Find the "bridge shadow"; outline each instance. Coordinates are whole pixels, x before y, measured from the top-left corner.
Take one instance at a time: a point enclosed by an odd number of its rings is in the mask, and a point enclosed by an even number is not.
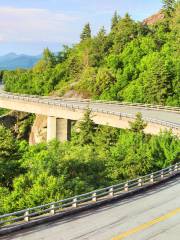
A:
[[[61,224],[69,223],[82,218],[95,215],[100,212],[104,212],[109,210],[126,204],[131,203],[139,199],[143,198],[145,199],[154,194],[162,192],[178,184],[180,184],[180,176],[178,176],[166,182],[161,182],[158,186],[154,186],[152,189],[148,189],[140,193],[136,193],[136,194],[130,197],[126,197],[123,199],[114,201],[111,203],[106,203],[102,206],[97,206],[93,209],[85,210],[82,212],[71,215],[58,220],[56,220],[46,223],[27,229],[16,232],[2,237],[0,237],[0,239],[5,240],[13,240],[19,238],[23,240],[23,235],[29,236],[32,232],[34,234],[37,232],[53,227],[55,227]],[[117,222],[124,219],[124,217],[123,217],[119,219],[118,218]],[[76,239],[78,240],[78,238],[73,238],[74,240]],[[107,226],[103,226],[105,227],[109,226],[109,223]],[[147,208],[150,209],[152,208]]]

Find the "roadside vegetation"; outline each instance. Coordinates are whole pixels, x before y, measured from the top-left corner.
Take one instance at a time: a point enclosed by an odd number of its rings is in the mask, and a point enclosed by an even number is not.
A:
[[[172,0],[164,0],[164,18],[151,26],[132,20],[128,14],[121,18],[116,12],[112,19],[111,32],[107,33],[102,27],[96,36],[92,36],[90,24],[86,24],[80,37],[80,42],[72,47],[64,46],[64,50],[55,55],[49,49],[45,49],[42,59],[30,70],[20,69],[13,71],[1,71],[0,76],[3,80],[7,91],[30,94],[45,95],[52,94],[62,96],[68,92],[73,91],[93,99],[113,100],[180,106],[180,3]],[[0,214],[11,212],[51,202],[111,185],[149,173],[178,162],[180,158],[180,140],[170,132],[162,132],[159,136],[145,135],[143,131],[146,125],[139,113],[135,122],[130,123],[130,130],[117,129],[107,126],[96,126],[91,119],[91,112],[88,110],[80,124],[74,124],[71,141],[63,143],[56,141],[29,146],[27,141],[29,132],[35,116],[26,117],[21,125],[19,122],[19,132],[15,134],[9,129],[0,124]],[[0,115],[4,113],[0,108]]]
[[[168,132],[162,133],[158,136],[144,135],[143,130],[145,124],[138,114],[136,121],[131,126],[131,130],[122,130],[109,127],[95,125],[90,118],[89,110],[85,115],[83,121],[74,128],[71,142],[61,143],[57,141],[53,141],[48,143],[43,143],[30,147],[26,141],[17,140],[8,129],[0,126],[0,214],[10,212],[51,202],[111,185],[129,179],[135,178],[178,162],[180,158],[180,140]]]
[[[3,75],[6,91],[43,95],[53,94],[61,96],[71,90],[79,93],[86,97],[97,99],[114,100],[145,103],[180,106],[180,41],[180,5],[179,1],[171,0],[164,0],[164,6],[162,11],[165,17],[152,25],[147,25],[143,23],[134,21],[128,13],[122,17],[115,13],[112,19],[111,26],[111,30],[108,34],[102,26],[96,36],[92,36],[90,24],[86,24],[80,37],[80,42],[72,47],[64,46],[64,50],[55,55],[46,48],[42,58],[31,70],[18,69],[15,71],[5,71]]]

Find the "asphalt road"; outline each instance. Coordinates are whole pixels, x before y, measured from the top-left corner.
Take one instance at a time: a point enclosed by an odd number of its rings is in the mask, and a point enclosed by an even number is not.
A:
[[[119,240],[123,239],[128,240],[180,240],[180,177],[172,180],[168,183],[156,187],[152,190],[118,202],[97,209],[93,209],[75,216],[35,227],[35,228],[24,230],[22,232],[14,233],[12,236],[4,237],[3,240],[67,240]]]

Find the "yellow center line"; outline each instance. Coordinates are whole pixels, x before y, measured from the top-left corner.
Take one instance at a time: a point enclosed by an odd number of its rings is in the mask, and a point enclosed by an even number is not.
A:
[[[150,221],[138,226],[127,231],[113,238],[112,240],[121,240],[129,236],[139,232],[152,226],[158,223],[166,220],[174,216],[179,213],[180,213],[180,208],[178,208],[160,217],[154,219]]]

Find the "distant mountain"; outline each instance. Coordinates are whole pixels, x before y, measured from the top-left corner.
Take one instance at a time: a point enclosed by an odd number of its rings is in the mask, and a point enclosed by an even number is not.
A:
[[[29,68],[33,67],[34,64],[39,60],[41,56],[35,56],[23,55],[25,54],[18,55],[14,53],[9,53],[9,54],[2,56],[0,56],[0,70],[13,70],[17,68]]]

